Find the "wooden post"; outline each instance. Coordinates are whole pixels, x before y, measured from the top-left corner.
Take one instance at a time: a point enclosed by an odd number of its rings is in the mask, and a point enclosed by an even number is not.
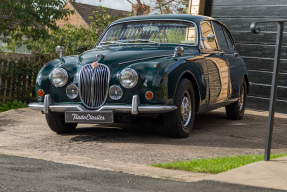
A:
[[[204,15],[205,5],[205,0],[189,0],[189,3],[188,14],[195,15]]]

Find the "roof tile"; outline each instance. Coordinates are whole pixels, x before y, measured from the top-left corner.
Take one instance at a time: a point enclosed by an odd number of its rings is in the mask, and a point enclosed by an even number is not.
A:
[[[91,20],[87,19],[91,16],[93,16],[93,12],[96,11],[98,11],[100,15],[102,13],[102,9],[99,8],[99,6],[96,6],[84,4],[80,3],[70,2],[76,10],[89,26],[91,24]],[[117,9],[106,8],[107,15],[108,14],[114,16],[115,18],[119,18],[128,16],[129,11],[115,10]]]

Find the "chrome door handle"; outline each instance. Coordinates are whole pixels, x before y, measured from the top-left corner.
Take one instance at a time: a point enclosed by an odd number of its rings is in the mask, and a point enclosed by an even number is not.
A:
[[[220,56],[224,56],[226,54],[223,52],[219,52],[218,55]]]
[[[238,57],[240,55],[238,53],[234,53],[233,55],[234,57]]]

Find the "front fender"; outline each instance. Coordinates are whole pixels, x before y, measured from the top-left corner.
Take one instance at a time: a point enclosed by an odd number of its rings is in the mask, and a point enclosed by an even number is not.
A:
[[[169,80],[168,87],[168,97],[173,102],[168,104],[173,104],[177,88],[182,78],[186,78],[190,80],[194,88],[196,94],[196,98],[200,103],[205,102],[207,101],[207,97],[208,93],[207,85],[208,79],[206,63],[205,62],[204,57],[198,56],[196,56],[191,58],[185,59],[183,59],[175,64],[168,74],[168,82]]]

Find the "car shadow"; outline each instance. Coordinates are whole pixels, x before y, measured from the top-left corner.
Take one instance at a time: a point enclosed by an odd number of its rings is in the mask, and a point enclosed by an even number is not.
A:
[[[70,142],[80,142],[125,143],[157,144],[161,144],[194,146],[217,147],[239,148],[260,149],[264,149],[266,136],[267,124],[267,117],[258,116],[250,114],[245,116],[242,120],[228,120],[224,112],[208,112],[208,113],[196,116],[195,125],[189,137],[181,139],[169,138],[166,134],[163,125],[157,125],[150,122],[146,124],[113,124],[81,125],[70,135],[75,136],[70,139]],[[272,149],[282,149],[287,148],[287,131],[286,127],[287,123],[287,117],[285,118],[276,118],[275,120],[273,136]]]

